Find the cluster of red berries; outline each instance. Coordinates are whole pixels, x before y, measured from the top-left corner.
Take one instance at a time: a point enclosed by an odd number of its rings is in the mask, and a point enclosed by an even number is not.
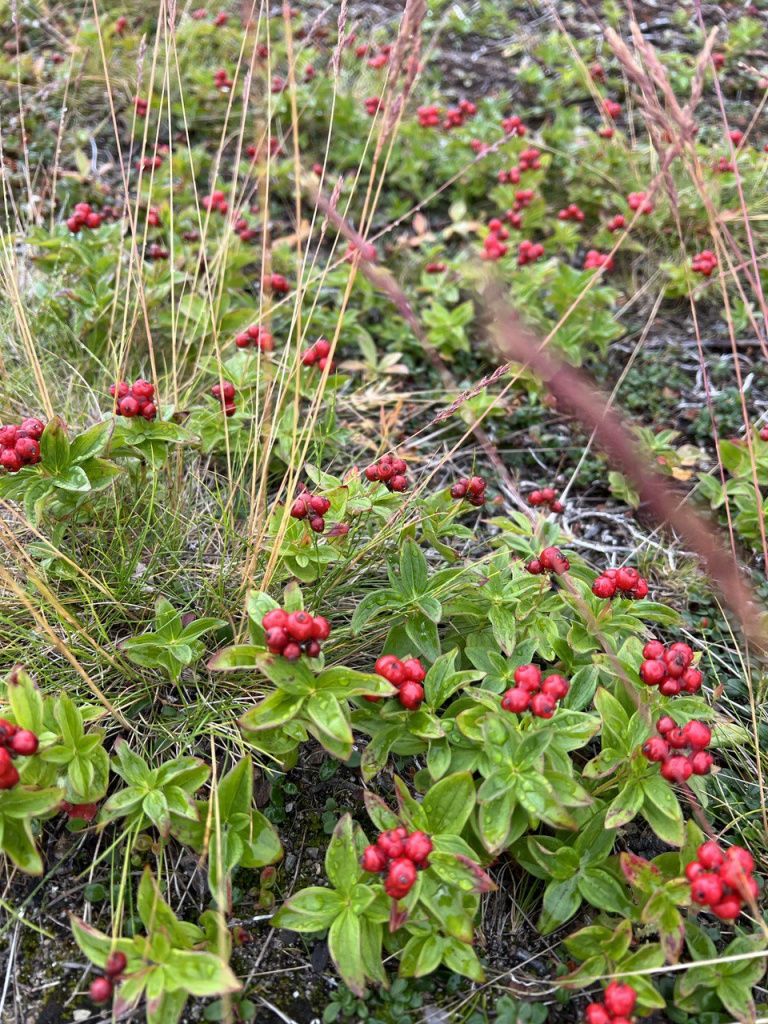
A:
[[[396,900],[403,899],[409,892],[416,880],[418,869],[428,867],[428,856],[432,851],[433,845],[429,836],[420,831],[409,833],[405,827],[400,827],[381,833],[374,844],[366,847],[362,854],[361,865],[364,871],[375,873],[386,873],[384,884],[385,893]]]
[[[540,160],[541,154],[539,150],[533,147],[522,152],[518,158],[518,164],[511,166],[509,169],[500,171],[497,176],[498,181],[503,184],[505,183],[516,184],[520,182],[522,174],[533,170],[537,170],[541,168],[541,164]]]
[[[231,417],[236,412],[236,406],[234,401],[236,393],[236,389],[232,383],[228,381],[224,381],[214,385],[211,389],[211,395],[221,402],[224,413],[227,417]]]
[[[235,220],[233,227],[235,232],[243,242],[250,242],[258,237],[258,231],[254,228],[250,227],[248,221],[245,217],[241,216]]]
[[[608,231],[612,233],[618,232],[618,231],[623,229],[626,225],[626,219],[623,214],[616,214],[606,225]]]
[[[323,517],[332,505],[328,499],[320,495],[315,495],[305,491],[296,498],[291,507],[290,513],[291,517],[301,520],[308,518],[310,527],[314,532],[321,533],[325,530],[325,522]]]
[[[612,256],[594,249],[589,249],[585,255],[583,266],[585,270],[604,268],[608,271],[614,270],[614,260]]]
[[[382,482],[391,492],[405,492],[409,486],[406,474],[407,468],[405,461],[399,458],[395,458],[389,454],[385,454],[378,460],[366,468],[364,472],[367,479],[372,482]]]
[[[503,119],[501,123],[502,129],[506,135],[510,135],[520,137],[524,137],[528,131],[526,126],[518,115],[512,115]]]
[[[426,273],[433,274],[444,273],[447,269],[447,264],[441,261],[434,261],[426,264],[425,269],[424,267]]]
[[[364,102],[365,109],[369,116],[375,116],[376,114],[383,106],[382,100],[378,97],[367,97]]]
[[[523,240],[520,244],[518,250],[518,257],[517,261],[519,267],[530,263],[538,261],[544,254],[544,246],[540,243],[534,243],[529,240]]]
[[[41,457],[39,441],[45,428],[43,422],[36,418],[27,418],[18,425],[11,424],[0,426],[0,467],[11,473],[17,472],[26,465],[34,465],[40,462]]]
[[[451,486],[450,493],[454,499],[462,499],[466,498],[469,503],[476,507],[481,507],[485,502],[485,498],[486,482],[482,477],[476,476],[468,478],[463,478],[459,481]]]
[[[738,917],[744,904],[756,899],[760,889],[753,875],[755,861],[749,851],[739,846],[732,846],[723,851],[715,841],[709,840],[700,845],[697,851],[697,859],[686,866],[685,873],[690,883],[690,894],[693,902],[706,906],[719,918],[732,920]]]
[[[445,130],[450,130],[456,127],[462,126],[466,120],[475,116],[477,112],[477,105],[466,99],[461,99],[457,106],[446,110],[445,118],[442,125]]]
[[[119,983],[127,964],[127,959],[124,953],[116,951],[109,956],[105,965],[105,975],[94,979],[89,988],[89,994],[92,1001],[97,1004],[104,1004],[112,997],[115,984]]]
[[[217,90],[227,92],[232,88],[233,83],[225,69],[217,69],[214,73],[214,85]]]
[[[515,686],[504,693],[501,699],[501,705],[504,710],[517,714],[529,711],[535,716],[547,719],[552,718],[558,703],[569,692],[570,684],[562,675],[553,674],[543,679],[540,668],[534,664],[527,664],[518,667],[514,673]]]
[[[426,672],[418,658],[410,657],[402,660],[393,655],[382,655],[375,663],[375,672],[396,687],[398,691],[398,698],[403,707],[409,710],[416,710],[424,700],[424,689],[422,683],[426,676]],[[380,699],[374,696],[365,698],[372,702],[376,702]]]
[[[305,611],[288,612],[278,608],[267,612],[262,619],[262,626],[265,631],[267,647],[271,654],[279,654],[290,661],[298,660],[302,652],[313,658],[319,656],[322,642],[329,636],[331,628],[327,619],[321,615],[313,616]]]
[[[643,192],[633,192],[628,195],[627,200],[630,209],[641,214],[649,214],[653,212],[654,206],[652,200],[648,198],[647,193]]]
[[[558,219],[562,221],[568,221],[583,222],[585,218],[585,214],[577,204],[573,203],[560,210],[557,215]]]
[[[692,268],[694,272],[699,273],[707,277],[711,275],[713,271],[718,265],[718,261],[716,255],[710,250],[704,250],[694,256],[692,262]]]
[[[642,599],[648,595],[649,590],[647,581],[641,576],[637,569],[630,567],[624,567],[617,569],[607,569],[595,579],[592,585],[592,593],[598,598],[609,600],[618,594],[626,599]]]
[[[75,234],[79,233],[81,229],[85,228],[93,230],[99,228],[103,222],[103,218],[102,214],[94,210],[90,204],[86,203],[77,203],[74,208],[73,214],[66,221],[67,227],[71,233]]]
[[[637,999],[637,994],[631,986],[620,982],[613,981],[606,987],[603,997],[603,1001],[590,1003],[585,1009],[585,1018],[586,1024],[630,1024],[630,1017],[634,1009]]]
[[[612,120],[616,120],[622,113],[622,107],[619,102],[608,98],[604,99],[602,104],[604,113]]]
[[[131,385],[123,381],[109,386],[110,395],[117,398],[116,413],[129,419],[140,415],[147,421],[153,420],[157,413],[157,408],[154,402],[155,388],[149,381],[139,378]]]
[[[562,513],[564,510],[564,505],[557,498],[557,492],[551,487],[533,490],[528,497],[529,504],[534,507],[547,506],[553,513]]]
[[[149,101],[141,97],[137,96],[133,100],[136,113],[138,117],[146,117],[149,107]]]
[[[656,724],[658,735],[649,738],[642,747],[642,752],[649,761],[661,763],[661,774],[667,781],[680,783],[685,782],[693,775],[708,775],[715,759],[706,749],[712,738],[711,730],[705,723],[693,719],[680,728],[670,716],[662,716]],[[689,753],[683,753],[687,748]]]
[[[489,233],[483,241],[483,251],[480,257],[485,260],[496,261],[506,254],[508,250],[508,246],[504,243],[509,237],[509,231],[504,226],[502,222],[499,218],[494,218],[490,220],[488,225]]]
[[[682,692],[693,694],[701,690],[703,675],[699,669],[692,667],[694,652],[688,644],[679,641],[667,646],[657,640],[651,640],[643,647],[643,661],[639,670],[640,679],[648,686],[657,686],[663,696],[676,696]]]
[[[228,213],[229,205],[224,192],[216,190],[210,194],[203,197],[202,202],[203,207],[206,211],[217,212],[223,214]]]
[[[164,246],[159,243],[153,242],[148,247],[145,255],[148,260],[163,260],[169,258],[169,250]]]
[[[31,731],[22,729],[5,719],[0,719],[0,790],[8,790],[14,787],[19,780],[19,774],[12,760],[17,756],[32,756],[38,751],[38,737]]]
[[[250,347],[257,349],[263,352],[271,352],[274,347],[272,335],[262,326],[255,324],[235,336],[235,343],[238,348],[244,349]]]
[[[333,361],[329,359],[331,348],[330,342],[323,338],[320,338],[311,346],[302,353],[301,359],[303,366],[311,366],[316,365],[322,372],[328,367],[330,373],[334,369],[334,365]]]
[[[436,127],[440,125],[441,121],[441,115],[439,107],[435,105],[427,105],[418,107],[417,112],[418,122],[421,127]]]
[[[566,556],[557,547],[551,546],[542,550],[538,557],[531,560],[525,566],[526,571],[533,575],[539,575],[546,572],[554,573],[556,575],[561,575],[568,571],[570,564]]]

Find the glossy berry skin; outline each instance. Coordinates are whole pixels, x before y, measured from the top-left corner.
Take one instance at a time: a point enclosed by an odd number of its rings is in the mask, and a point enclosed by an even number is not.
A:
[[[669,744],[661,737],[651,737],[645,743],[642,748],[643,753],[648,760],[652,762],[662,762],[669,754]]]
[[[644,658],[651,660],[663,657],[665,650],[664,644],[657,640],[650,640],[644,647],[642,653]]]
[[[599,576],[593,581],[592,588],[593,594],[598,598],[606,600],[611,598],[615,595],[617,587],[615,581],[605,576]]]
[[[288,614],[282,609],[273,609],[266,613],[262,619],[262,627],[266,630],[275,627],[285,628],[288,620]]]
[[[416,880],[417,870],[413,862],[405,857],[400,857],[393,860],[390,865],[385,883],[385,890],[387,894],[397,899],[403,898],[410,890]]]
[[[612,981],[606,988],[604,995],[604,1004],[609,1013],[614,1016],[628,1016],[633,1012],[637,998],[635,990],[629,985],[619,982]]]
[[[665,737],[670,746],[676,749],[682,749],[688,745],[687,738],[683,729],[676,727],[668,732]]]
[[[520,665],[515,669],[514,678],[516,685],[530,692],[534,692],[540,688],[542,676],[539,667],[534,664]]]
[[[616,582],[618,589],[626,592],[634,589],[640,578],[640,574],[636,569],[629,567],[622,567],[617,571]]]
[[[361,866],[364,871],[375,873],[382,871],[386,867],[387,856],[385,852],[377,846],[370,845],[364,851],[361,860]]]
[[[728,895],[720,902],[711,907],[712,912],[718,917],[724,920],[735,920],[741,914],[741,901],[738,896]]]
[[[569,561],[557,547],[547,547],[539,554],[539,560],[544,569],[557,575],[561,575],[568,571],[570,567]]]
[[[289,661],[294,661],[299,659],[301,655],[301,648],[298,643],[290,642],[282,649],[282,656]]]
[[[310,639],[312,635],[312,619],[310,615],[303,611],[289,612],[287,623],[285,628],[293,640],[302,643]]]
[[[664,680],[667,674],[666,664],[659,660],[645,660],[640,667],[639,674],[642,681],[649,686],[657,686]]]
[[[749,851],[739,846],[731,846],[725,853],[725,861],[729,863],[734,862],[738,862],[746,873],[751,873],[755,867],[755,861]]]
[[[402,663],[395,655],[382,655],[376,662],[374,668],[375,672],[393,685],[400,686],[405,681],[406,677],[405,671]]]
[[[267,646],[271,653],[282,653],[289,642],[288,634],[284,628],[280,627],[272,627],[265,631],[265,638]]]
[[[12,737],[9,744],[14,753],[23,756],[32,756],[37,752],[39,743],[38,738],[34,733],[28,730],[18,730]]]
[[[330,623],[324,616],[318,615],[312,618],[311,635],[312,639],[321,641],[327,639],[330,634],[331,628]]]
[[[416,710],[420,706],[424,699],[424,689],[420,684],[412,681],[406,680],[400,688],[398,697],[401,703],[407,710]]]
[[[663,716],[657,721],[656,728],[660,735],[664,736],[668,734],[672,729],[676,728],[676,724],[670,716]]]
[[[529,706],[531,698],[531,693],[527,690],[520,687],[515,687],[507,690],[504,694],[501,700],[501,706],[503,709],[513,713],[519,714],[527,710]]]
[[[0,760],[0,790],[8,790],[13,788],[19,781],[19,773],[15,766],[11,762],[5,750],[0,750],[0,754],[4,754],[8,760],[6,765],[1,757]]]
[[[698,861],[694,861],[685,866],[685,875],[688,881],[692,882],[700,875],[707,870]]]
[[[97,1004],[101,1004],[105,1003],[111,999],[113,992],[112,982],[106,977],[95,978],[89,988],[89,994],[92,1001]]]
[[[554,701],[558,701],[566,696],[570,688],[567,680],[563,677],[554,673],[543,680],[540,691]]]
[[[530,710],[535,716],[546,719],[552,718],[556,709],[556,702],[544,692],[540,692],[533,695],[530,702]]]
[[[709,840],[699,846],[697,850],[697,859],[704,868],[709,870],[717,868],[724,863],[725,857],[718,844],[714,840]]]
[[[376,843],[376,847],[388,858],[402,858],[404,851],[404,837],[399,834],[399,830],[389,830],[380,834]]]
[[[680,755],[676,755],[667,759],[662,765],[661,770],[661,774],[667,781],[679,783],[686,782],[690,777],[692,773],[692,767],[688,758]]]
[[[526,564],[525,568],[528,573],[535,575],[540,575],[543,571],[543,567],[539,559],[532,559]]]
[[[709,727],[703,722],[692,720],[683,727],[683,731],[688,743],[692,748],[702,750],[710,744],[712,737],[712,733]]]
[[[417,657],[403,660],[402,665],[406,678],[413,682],[422,683],[426,676],[426,671]]]
[[[693,668],[689,668],[683,674],[681,681],[682,687],[689,693],[697,693],[701,688],[703,680],[703,675],[700,670]]]
[[[430,837],[423,832],[417,831],[408,836],[405,841],[404,848],[405,856],[417,865],[423,865],[432,851],[433,845]]]
[[[691,897],[695,903],[706,905],[710,905],[718,903],[723,899],[723,882],[718,875],[704,872],[697,875],[691,885]]]
[[[127,965],[127,957],[122,951],[114,951],[109,957],[105,965],[105,971],[108,976],[112,978],[116,977],[122,974]]]
[[[585,1014],[585,1018],[586,1024],[611,1024],[612,1017],[602,1003],[591,1003],[586,1007]]]

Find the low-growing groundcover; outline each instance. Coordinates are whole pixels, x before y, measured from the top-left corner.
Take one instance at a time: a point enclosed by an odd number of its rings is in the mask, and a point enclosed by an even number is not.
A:
[[[5,873],[0,909],[8,981],[0,990],[0,1018],[11,1020],[261,1021],[663,1022],[717,1024],[765,1017],[768,932],[763,885],[768,844],[764,770],[764,618],[768,460],[765,309],[766,10],[681,4],[653,14],[617,4],[540,6],[407,2],[382,13],[354,3],[274,7],[117,5],[110,1],[85,10],[4,7],[0,126],[3,166],[0,329],[0,841]]]

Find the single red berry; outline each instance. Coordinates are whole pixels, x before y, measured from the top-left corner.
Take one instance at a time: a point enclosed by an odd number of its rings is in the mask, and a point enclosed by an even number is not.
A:
[[[543,567],[539,559],[532,559],[526,564],[525,568],[528,573],[535,575],[540,575],[543,571]]]
[[[669,754],[669,744],[661,737],[651,737],[643,744],[642,751],[647,759],[652,762],[659,762],[664,760]]]
[[[128,418],[132,418],[139,414],[139,404],[135,398],[129,395],[120,400],[117,407],[119,414]]]
[[[703,680],[703,675],[700,670],[688,667],[681,678],[682,687],[689,693],[697,693],[701,688]]]
[[[454,484],[450,489],[451,496],[455,499],[461,499],[465,497],[467,493],[467,481],[461,481]]]
[[[312,618],[306,611],[296,611],[289,614],[285,627],[291,638],[299,643],[302,643],[310,639],[312,635]]]
[[[420,831],[412,832],[406,839],[404,847],[404,855],[418,865],[423,865],[432,851],[433,845],[429,836]]]
[[[566,696],[570,687],[568,681],[561,675],[554,674],[545,678],[541,685],[541,692],[545,694],[553,700],[558,701]]]
[[[542,676],[540,668],[534,664],[525,664],[517,667],[514,672],[514,680],[517,685],[530,692],[535,692],[540,688],[541,684]]]
[[[309,518],[309,525],[313,532],[320,533],[324,532],[325,526],[325,521],[323,517],[315,515]]]
[[[734,920],[741,914],[742,904],[738,896],[730,895],[711,907],[712,912],[718,917],[725,920]]]
[[[108,976],[113,978],[122,974],[127,965],[127,957],[122,951],[115,951],[109,956],[105,965],[105,971]]]
[[[676,642],[671,644],[668,650],[669,654],[672,654],[681,659],[687,668],[692,663],[694,656],[694,652],[688,644],[681,642]]]
[[[665,735],[675,728],[676,728],[676,724],[670,716],[666,715],[661,717],[656,724],[656,728],[660,735]]]
[[[535,716],[546,719],[553,717],[556,707],[556,702],[544,692],[533,694],[530,701],[530,710]]]
[[[312,630],[311,635],[313,639],[321,641],[327,639],[330,634],[331,628],[329,621],[323,615],[317,615],[312,617]]]
[[[21,459],[14,449],[6,448],[0,452],[0,465],[9,472],[13,473],[17,472],[21,469],[23,464]]]
[[[301,648],[298,643],[290,642],[283,649],[282,654],[285,659],[289,661],[294,661],[299,659],[301,655]]]
[[[749,851],[739,846],[731,846],[725,852],[725,860],[728,862],[738,862],[746,873],[751,873],[755,867],[755,861]]]
[[[393,476],[389,482],[389,487],[391,491],[398,492],[403,492],[407,490],[408,485],[407,478],[402,475],[398,474]]]
[[[424,699],[424,689],[420,684],[407,679],[400,687],[398,696],[401,703],[407,710],[416,710],[420,706]]]
[[[403,664],[395,655],[384,655],[377,659],[374,667],[374,671],[381,676],[394,685],[399,686],[406,680],[406,676]]]
[[[305,645],[304,650],[308,657],[315,658],[319,656],[321,652],[321,644],[315,639],[311,640]]]
[[[681,727],[675,727],[666,734],[666,739],[671,747],[675,749],[682,749],[688,745],[688,741],[685,733]]]
[[[281,627],[271,627],[265,631],[265,638],[267,646],[272,653],[281,653],[289,643],[289,637],[285,629]]]
[[[680,783],[685,782],[689,779],[692,773],[692,767],[687,757],[680,755],[673,755],[664,762],[661,767],[661,774],[667,781]]]
[[[693,774],[698,775],[704,775],[709,774],[715,759],[708,751],[702,750],[698,750],[689,757]]]
[[[595,596],[601,599],[610,599],[616,594],[616,585],[615,581],[604,575],[600,575],[594,580],[592,586],[592,591]]]
[[[620,982],[612,981],[606,988],[604,995],[604,1004],[609,1013],[614,1016],[618,1015],[629,1016],[634,1009],[637,998],[635,990],[630,986]]]
[[[132,390],[134,397],[150,399],[154,397],[155,391],[155,387],[151,382],[144,379],[137,379],[133,385]]]
[[[376,842],[376,847],[388,858],[399,858],[403,856],[404,846],[404,837],[399,834],[398,830],[388,830],[379,835]]]
[[[150,421],[154,419],[157,413],[157,408],[153,402],[147,402],[141,409],[141,415],[145,420]]]
[[[277,608],[271,610],[264,615],[261,622],[262,626],[265,630],[274,627],[279,627],[284,628],[288,620],[288,613],[281,609]]]
[[[364,871],[375,873],[382,871],[386,865],[387,856],[382,849],[377,846],[369,845],[364,850],[361,860],[361,865]]]
[[[665,652],[665,647],[659,640],[650,640],[644,647],[642,652],[644,658],[650,660],[662,658]]]
[[[659,692],[664,696],[670,697],[677,696],[681,691],[681,681],[668,677],[659,684]]]
[[[31,437],[19,437],[15,444],[15,452],[24,464],[35,464],[40,461],[41,454],[39,442]]]
[[[557,547],[547,547],[539,554],[539,560],[544,569],[559,575],[567,572],[570,567],[569,561]]]
[[[298,497],[292,504],[290,512],[290,516],[297,519],[302,519],[306,517],[307,513],[307,503],[306,499],[302,497]]]
[[[651,686],[657,686],[667,677],[667,671],[665,663],[659,660],[646,660],[641,664],[639,672],[640,677],[645,684]]]
[[[586,1024],[611,1024],[612,1017],[602,1003],[590,1003],[585,1010],[585,1018]]]
[[[113,985],[109,978],[105,977],[100,977],[93,980],[89,988],[89,994],[92,1001],[97,1004],[102,1004],[107,1002],[112,997],[113,989]]]
[[[503,709],[516,714],[520,714],[528,709],[531,698],[531,693],[527,690],[520,687],[515,687],[507,690],[502,697],[501,702],[501,706]]]
[[[402,898],[410,889],[416,880],[417,870],[413,862],[405,857],[400,857],[393,860],[389,867],[385,887],[385,891],[396,898]]]
[[[705,869],[710,870],[719,868],[724,863],[725,859],[723,852],[717,843],[713,840],[708,840],[699,846],[697,850],[697,859]]]
[[[426,676],[426,672],[419,659],[411,657],[406,659],[402,662],[402,666],[407,679],[418,683],[422,683]]]
[[[636,569],[629,567],[622,567],[617,570],[616,583],[619,590],[626,591],[631,591],[637,584],[640,578],[640,574]]]
[[[707,870],[697,861],[693,861],[686,865],[685,872],[686,877],[691,883],[692,881]]]
[[[691,885],[691,899],[698,904],[709,905],[720,902],[723,896],[723,883],[717,874],[703,872],[698,874]]]
[[[32,732],[28,730],[20,729],[11,737],[9,744],[14,753],[23,756],[32,756],[37,752],[39,744],[38,737]]]
[[[693,720],[687,723],[683,728],[683,732],[690,746],[695,749],[702,749],[710,745],[712,734],[711,730],[704,722]]]

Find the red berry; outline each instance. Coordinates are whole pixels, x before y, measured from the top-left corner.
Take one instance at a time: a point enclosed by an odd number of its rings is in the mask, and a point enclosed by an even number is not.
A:
[[[407,679],[401,686],[399,690],[399,699],[404,708],[411,710],[415,710],[420,706],[424,699],[424,689],[420,684]]]
[[[31,437],[19,437],[15,444],[15,452],[24,464],[35,464],[40,461],[41,454],[39,442]]]
[[[426,675],[426,671],[418,658],[407,658],[401,664],[407,679],[418,683],[422,683]]]
[[[720,902],[723,896],[723,883],[717,874],[703,872],[698,874],[692,882],[691,887],[691,897],[693,901],[700,904],[709,905]]]
[[[418,865],[422,865],[427,859],[433,848],[432,842],[429,836],[419,830],[406,837],[404,848],[404,855]]]
[[[9,745],[13,752],[21,756],[32,756],[37,752],[39,744],[38,737],[32,732],[28,730],[20,729],[11,737]]]
[[[604,994],[604,1004],[609,1013],[614,1016],[618,1015],[629,1016],[634,1009],[637,998],[635,990],[630,986],[613,980],[607,987]]]
[[[119,414],[128,418],[132,418],[139,414],[139,405],[136,399],[130,395],[120,400],[117,406]]]
[[[558,701],[567,695],[569,688],[569,682],[561,675],[554,674],[546,677],[541,685],[541,692],[545,694],[553,700]]]
[[[394,859],[403,857],[404,845],[404,836],[400,835],[398,830],[389,830],[380,834],[376,842],[376,846],[386,857]]]
[[[320,516],[312,516],[309,520],[309,524],[313,532],[320,533],[324,532],[325,526],[325,520]]]
[[[660,735],[665,735],[675,728],[676,728],[676,724],[672,718],[668,716],[663,716],[657,721],[656,728]]]
[[[127,965],[127,957],[122,951],[115,951],[109,956],[105,965],[105,971],[108,976],[113,978],[118,976],[123,973]]]
[[[312,639],[323,641],[330,635],[331,627],[329,622],[323,615],[317,615],[312,617]]]
[[[553,717],[556,707],[556,702],[544,692],[533,694],[530,701],[530,710],[535,716],[547,719]]]
[[[666,738],[671,747],[678,749],[682,749],[688,745],[687,736],[681,727],[675,727],[667,733]]]
[[[0,452],[0,465],[10,473],[18,472],[22,466],[22,460],[14,449],[6,448]]]
[[[313,639],[309,643],[305,645],[305,651],[308,657],[313,658],[318,657],[321,652],[321,646],[319,642]]]
[[[297,519],[302,519],[306,517],[307,513],[307,503],[306,499],[302,497],[298,497],[291,506],[290,516]]]
[[[725,851],[725,860],[728,862],[735,862],[739,863],[745,872],[750,873],[754,870],[755,864],[754,859],[749,851],[739,846],[732,846]]]
[[[539,559],[533,559],[526,564],[525,568],[530,574],[537,575],[541,574],[543,571],[543,567]]]
[[[400,857],[393,860],[389,867],[384,890],[390,895],[398,899],[406,895],[416,880],[417,870],[412,861],[404,857]]]
[[[669,754],[669,745],[662,737],[650,737],[643,745],[642,749],[643,753],[648,760],[652,762],[659,762],[664,760]]]
[[[290,642],[283,648],[282,655],[287,661],[294,661],[299,659],[301,655],[301,648],[298,643]]]
[[[296,611],[289,614],[285,627],[291,638],[299,643],[302,643],[310,639],[312,635],[312,618],[306,611]]]
[[[399,686],[406,680],[406,676],[403,664],[395,655],[383,655],[375,662],[374,671],[381,676],[394,685]]]
[[[619,590],[626,591],[630,591],[635,587],[640,578],[640,574],[636,569],[629,567],[622,567],[617,570],[616,583]]]
[[[557,547],[548,547],[543,550],[539,556],[539,560],[545,569],[558,575],[565,573],[570,568],[569,561]]]
[[[708,746],[712,738],[712,734],[710,729],[704,722],[694,720],[688,722],[683,728],[683,732],[690,746],[695,749],[702,749]]]
[[[659,640],[650,640],[644,647],[642,652],[644,658],[649,660],[661,658],[665,652],[665,647]]]
[[[595,596],[601,599],[610,599],[615,595],[616,589],[616,585],[615,581],[604,575],[600,575],[594,580],[592,586],[592,591]]]
[[[696,878],[707,870],[697,861],[693,861],[686,865],[685,872],[686,877],[689,881],[693,882],[695,878]]]
[[[646,660],[641,664],[639,672],[640,677],[645,684],[651,686],[657,686],[666,678],[667,674],[666,666],[664,662],[657,660]]]
[[[602,1003],[590,1003],[585,1010],[585,1018],[586,1024],[611,1024],[612,1017]]]
[[[728,895],[720,902],[711,907],[712,912],[719,918],[727,920],[734,920],[740,915],[742,907],[741,900],[736,895]]]
[[[718,844],[713,840],[709,840],[700,845],[697,850],[697,859],[704,868],[708,870],[719,868],[724,863],[725,857]]]
[[[673,755],[664,762],[661,767],[661,774],[667,781],[681,783],[687,781],[690,777],[692,773],[692,767],[687,757],[680,755]]]
[[[467,493],[467,481],[461,481],[451,486],[450,491],[451,496],[455,499],[461,499],[465,497]]]
[[[361,865],[364,871],[375,873],[382,871],[386,865],[387,856],[382,849],[376,846],[370,845],[364,850],[361,860]]]
[[[265,637],[266,643],[271,653],[282,653],[289,642],[289,638],[285,629],[281,627],[271,627],[265,631]]]
[[[687,668],[680,680],[683,687],[689,693],[697,693],[701,688],[703,680],[703,676],[702,672],[694,668]]]
[[[89,988],[89,994],[91,999],[94,1003],[101,1004],[105,1003],[112,997],[113,989],[113,985],[109,978],[105,977],[95,978]]]
[[[535,692],[540,688],[542,676],[541,671],[537,665],[533,664],[525,664],[517,667],[514,672],[514,682],[520,687],[530,692]]]
[[[686,666],[690,665],[694,657],[694,653],[692,649],[688,644],[681,642],[676,642],[671,644],[668,650],[668,653],[678,656],[683,660]]]
[[[390,490],[396,492],[403,492],[407,490],[408,482],[405,476],[399,474],[392,477],[389,483]]]
[[[155,404],[151,402],[147,402],[141,409],[141,415],[145,420],[150,421],[155,418],[157,411]]]
[[[271,610],[264,615],[261,622],[262,626],[265,630],[275,627],[285,628],[288,620],[288,614],[282,609],[277,608]]]
[[[679,680],[667,677],[659,685],[659,691],[662,695],[670,697],[679,695],[681,688],[681,684]]]
[[[529,706],[531,698],[531,693],[527,690],[520,687],[507,689],[501,700],[501,705],[503,709],[514,713],[519,714],[527,710]]]

